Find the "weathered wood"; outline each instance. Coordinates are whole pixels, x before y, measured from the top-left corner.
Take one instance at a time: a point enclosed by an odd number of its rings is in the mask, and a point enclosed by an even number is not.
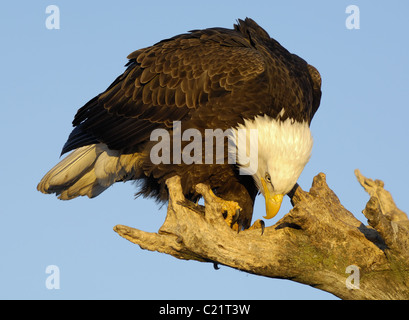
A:
[[[183,204],[185,199],[182,193],[179,176],[167,180],[170,198],[166,220],[157,233],[149,233],[118,224],[114,229],[118,234],[145,249],[169,254],[180,259],[189,259],[226,265],[250,273],[273,278],[284,278],[313,286],[331,293],[343,299],[409,299],[409,221],[405,213],[398,209],[381,181],[368,179],[356,171],[358,180],[371,197],[363,212],[368,219],[369,225],[365,226],[343,207],[335,193],[328,187],[324,174],[320,173],[315,177],[310,192],[305,192],[299,186],[292,195],[293,209],[273,226],[265,228],[263,235],[259,229],[246,230],[239,233],[231,229],[222,217],[222,206],[226,204],[215,196],[207,186],[202,184],[197,186],[197,190],[205,199],[204,214]],[[351,289],[351,285],[347,286],[350,266],[359,270],[359,289]]]

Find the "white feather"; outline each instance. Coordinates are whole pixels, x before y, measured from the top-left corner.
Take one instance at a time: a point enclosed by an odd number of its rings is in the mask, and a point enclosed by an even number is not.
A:
[[[38,190],[44,193],[56,193],[62,201],[85,195],[91,198],[97,196],[111,185],[117,181],[133,177],[139,172],[141,162],[139,153],[122,155],[117,151],[110,150],[105,144],[95,144],[76,149],[49,171],[43,178],[37,187]]]
[[[89,167],[93,165],[97,157],[95,145],[87,146],[77,149],[65,158],[53,168],[49,172],[45,177],[49,176],[48,183],[51,186],[56,185],[60,185],[69,183],[73,181],[85,171],[87,171]]]
[[[240,125],[232,130],[233,143],[229,148],[229,154],[239,154],[236,158],[238,164],[241,168],[241,174],[251,174],[260,190],[263,192],[261,180],[268,172],[271,177],[272,185],[274,188],[273,192],[277,194],[285,194],[289,192],[295,184],[305,166],[309,161],[313,144],[313,139],[307,122],[297,122],[289,118],[284,121],[266,116],[259,116],[252,120],[245,120],[244,124]],[[240,154],[240,149],[246,151]],[[240,135],[240,131],[246,133]]]
[[[98,158],[94,166],[95,176],[99,184],[103,186],[108,186],[112,185],[121,174],[121,168],[118,168],[120,153],[117,151],[110,150],[107,148],[103,148],[105,149]]]

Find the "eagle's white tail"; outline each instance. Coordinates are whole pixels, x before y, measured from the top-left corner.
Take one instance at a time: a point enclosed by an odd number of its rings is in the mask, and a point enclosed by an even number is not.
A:
[[[55,193],[59,199],[66,200],[85,195],[91,198],[96,197],[110,186],[117,181],[135,178],[140,158],[138,154],[120,154],[120,152],[108,149],[105,144],[93,144],[76,149],[49,171],[38,184],[37,189],[44,193]]]

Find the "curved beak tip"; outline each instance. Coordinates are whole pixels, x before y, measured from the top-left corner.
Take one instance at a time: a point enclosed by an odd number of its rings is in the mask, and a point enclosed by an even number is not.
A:
[[[263,186],[266,205],[266,214],[267,215],[262,218],[269,219],[270,219],[274,217],[279,211],[284,195],[282,194],[271,195],[266,183],[263,178],[261,178],[262,186]]]
[[[266,219],[270,219],[274,217],[279,211],[283,199],[283,195],[281,194],[277,195],[275,195],[271,197],[266,197],[266,216],[263,217]]]

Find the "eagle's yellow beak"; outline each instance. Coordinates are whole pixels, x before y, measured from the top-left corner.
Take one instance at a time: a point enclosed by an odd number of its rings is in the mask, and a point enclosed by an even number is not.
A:
[[[266,219],[270,219],[274,217],[278,212],[280,208],[283,199],[283,195],[281,194],[271,196],[270,192],[264,179],[262,178],[261,177],[262,186],[263,186],[266,205],[266,216],[263,217]]]

